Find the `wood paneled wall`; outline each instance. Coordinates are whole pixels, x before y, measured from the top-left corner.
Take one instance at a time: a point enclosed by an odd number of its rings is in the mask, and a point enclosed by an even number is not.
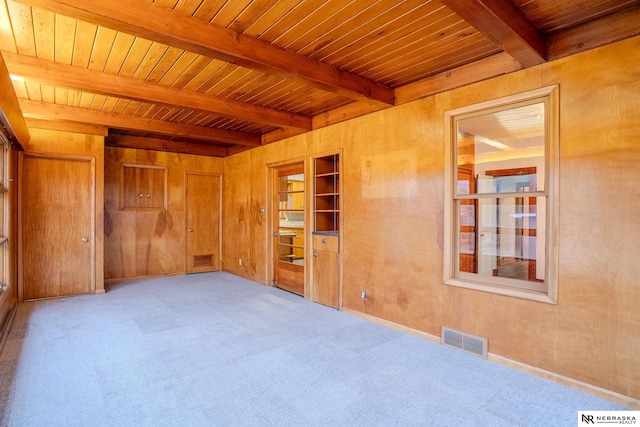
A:
[[[105,249],[105,280],[152,276],[160,276],[186,273],[185,254],[186,231],[185,224],[185,175],[186,171],[221,173],[223,168],[222,159],[210,157],[111,147],[105,147],[105,225],[104,229]],[[122,163],[167,167],[167,209],[120,210],[120,203]]]
[[[226,158],[224,191],[223,246],[224,269],[262,283],[268,283],[269,244],[267,215],[260,215],[260,207],[267,207],[268,164],[303,158],[325,150],[343,149],[343,307],[437,335],[443,325],[488,338],[491,353],[640,400],[640,279],[640,173],[640,69],[640,36],[605,47],[416,101]],[[444,115],[447,110],[555,84],[560,85],[560,170],[559,267],[558,304],[554,305],[443,285],[442,275],[443,243]],[[367,301],[360,300],[361,289],[367,289]],[[246,261],[240,267],[238,257]]]
[[[40,129],[29,128],[31,138],[23,147],[26,152],[51,153],[66,155],[86,156],[95,158],[95,180],[94,184],[95,202],[95,293],[104,293],[104,249],[103,227],[104,209],[103,201],[104,193],[104,183],[102,171],[104,167],[104,136]]]

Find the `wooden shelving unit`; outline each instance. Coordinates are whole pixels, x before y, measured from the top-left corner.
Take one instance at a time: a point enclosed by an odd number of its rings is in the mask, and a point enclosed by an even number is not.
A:
[[[313,256],[313,291],[312,296],[314,301],[334,308],[340,308],[340,252],[339,248],[340,218],[340,154],[334,154],[314,159],[314,207]]]
[[[315,158],[314,180],[314,230],[318,232],[327,231],[339,232],[340,215],[339,154]]]

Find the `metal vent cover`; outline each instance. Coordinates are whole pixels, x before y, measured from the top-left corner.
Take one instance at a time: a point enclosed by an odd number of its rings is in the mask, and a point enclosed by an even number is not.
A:
[[[487,359],[488,340],[485,338],[469,334],[449,328],[443,326],[442,329],[441,340],[441,344],[448,347],[454,348],[469,354]]]

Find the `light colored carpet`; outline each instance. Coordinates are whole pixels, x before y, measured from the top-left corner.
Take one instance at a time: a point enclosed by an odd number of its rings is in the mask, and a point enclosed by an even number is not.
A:
[[[111,287],[107,294],[31,302],[20,305],[0,360],[0,424],[4,426],[323,426],[550,426],[577,425],[577,410],[620,410],[625,408],[567,388],[311,302],[278,289],[262,286],[223,272],[122,283]]]

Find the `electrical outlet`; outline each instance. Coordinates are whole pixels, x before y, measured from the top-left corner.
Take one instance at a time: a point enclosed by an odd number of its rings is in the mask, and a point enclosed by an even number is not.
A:
[[[241,258],[238,259],[238,263],[241,267],[243,263],[243,262]]]
[[[362,300],[366,300],[367,296],[367,292],[366,290],[362,290],[361,294],[361,298]]]

